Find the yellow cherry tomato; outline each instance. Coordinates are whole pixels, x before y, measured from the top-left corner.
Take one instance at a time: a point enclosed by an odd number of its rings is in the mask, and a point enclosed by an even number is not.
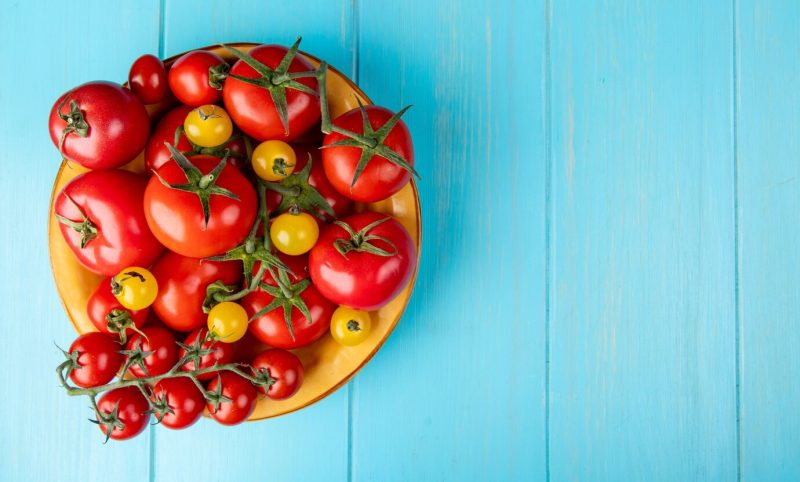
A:
[[[246,332],[248,327],[248,317],[244,308],[240,305],[234,302],[226,301],[216,305],[210,310],[207,320],[207,324],[209,332],[215,335],[218,340],[227,343],[232,343],[242,338]]]
[[[286,254],[294,256],[303,254],[309,251],[317,242],[319,235],[319,228],[314,218],[310,215],[306,213],[284,213],[275,218],[270,228],[270,237],[276,249]]]
[[[273,182],[279,181],[285,178],[293,172],[296,164],[296,155],[293,148],[288,144],[279,140],[268,140],[260,144],[254,149],[251,162],[255,173],[262,179]]]
[[[228,114],[222,107],[214,105],[204,105],[191,110],[184,121],[184,129],[186,137],[193,143],[203,147],[214,147],[219,146],[226,142],[231,136],[233,132],[233,124]]]
[[[139,267],[128,267],[115,276],[111,280],[112,288],[112,292],[121,305],[131,310],[140,310],[149,307],[155,300],[158,293],[158,286],[156,278],[146,269]]]
[[[371,328],[371,319],[368,312],[357,310],[344,306],[339,306],[334,312],[332,316],[330,328],[332,336],[339,344],[347,346],[354,346],[364,341],[369,335]]]

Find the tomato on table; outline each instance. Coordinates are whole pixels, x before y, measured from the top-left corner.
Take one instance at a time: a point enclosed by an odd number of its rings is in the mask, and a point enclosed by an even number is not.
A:
[[[69,377],[78,387],[88,388],[103,385],[113,380],[124,362],[124,357],[119,353],[120,345],[109,336],[98,332],[91,332],[79,336],[69,347],[68,354],[78,353],[76,360],[77,365],[70,370]]]
[[[184,429],[196,423],[202,415],[206,401],[202,393],[192,380],[186,377],[167,378],[157,382],[153,388],[154,415],[160,424],[172,429]]]
[[[202,147],[213,147],[221,145],[227,141],[231,136],[233,132],[233,124],[227,112],[221,107],[212,104],[199,106],[188,113],[184,123],[184,128],[185,134],[189,141]]]
[[[332,316],[331,327],[331,333],[335,341],[344,346],[354,346],[359,344],[367,338],[371,330],[371,318],[369,313],[365,311],[357,310],[344,306],[340,306],[334,312]]]
[[[190,352],[186,347],[193,349],[198,356],[189,359],[180,369],[184,371],[200,370],[210,368],[214,366],[227,364],[232,362],[234,358],[234,346],[224,342],[206,339],[208,332],[206,328],[202,328],[193,332],[184,340],[183,345],[180,349],[178,359],[181,360]],[[216,377],[216,372],[211,371],[196,376],[201,380],[208,380]],[[199,351],[208,351],[212,352],[200,356]]]
[[[197,106],[216,103],[220,100],[222,84],[229,69],[228,64],[218,55],[208,51],[196,50],[183,55],[172,64],[168,77],[168,83],[175,97],[185,104],[192,106]]]
[[[173,334],[165,328],[154,326],[141,329],[143,335],[135,334],[127,341],[125,353],[129,358],[133,356],[136,361],[129,366],[129,371],[134,377],[139,378],[161,375],[168,372],[178,361],[179,348]]]
[[[148,319],[149,309],[131,310],[123,306],[113,294],[111,284],[111,278],[104,278],[87,301],[87,315],[97,329],[106,334],[118,336],[121,343],[125,343],[129,337],[147,323]]]
[[[147,427],[150,417],[150,407],[147,400],[139,389],[131,386],[111,390],[105,393],[96,404],[100,415],[97,419],[98,424],[102,432],[109,438],[116,440],[126,440],[134,437],[139,434]]]
[[[206,390],[220,395],[231,401],[222,401],[218,403],[208,402],[207,407],[212,417],[218,422],[224,425],[235,425],[245,421],[255,410],[257,399],[257,390],[250,381],[235,373],[225,371],[212,378]]]
[[[166,94],[168,86],[166,69],[162,61],[157,57],[151,54],[145,54],[138,58],[132,65],[129,74],[128,81],[128,85],[132,92],[145,104],[152,104],[160,102]]]
[[[250,364],[256,377],[264,377],[270,380],[269,388],[265,390],[263,386],[257,388],[261,393],[274,400],[283,400],[292,397],[301,387],[304,375],[304,368],[299,358],[291,352],[280,349],[268,349],[256,356]]]

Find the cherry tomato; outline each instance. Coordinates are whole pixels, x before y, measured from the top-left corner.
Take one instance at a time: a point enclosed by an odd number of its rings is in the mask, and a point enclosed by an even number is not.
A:
[[[124,361],[124,357],[119,353],[120,345],[107,335],[97,332],[91,332],[79,336],[69,348],[68,353],[78,352],[77,362],[79,366],[74,368],[70,372],[69,377],[75,385],[86,388],[98,386],[108,383],[116,376]]]
[[[115,83],[99,81],[84,84],[60,96],[53,106],[49,118],[49,128],[51,139],[64,157],[90,169],[109,169],[119,167],[134,159],[144,148],[150,129],[150,121],[144,105],[132,92]]]
[[[112,293],[111,278],[104,278],[87,301],[87,313],[89,318],[98,330],[106,334],[119,335],[120,342],[125,343],[128,337],[148,322],[149,309],[133,310],[124,307]]]
[[[222,372],[210,380],[207,390],[211,392],[219,391],[225,397],[231,400],[230,402],[221,402],[217,408],[211,402],[207,403],[207,407],[213,418],[218,422],[224,425],[236,425],[246,420],[255,410],[257,399],[257,391],[250,381],[232,372]]]
[[[216,305],[209,311],[207,323],[209,331],[222,342],[229,343],[235,342],[242,338],[246,332],[248,327],[248,315],[242,306],[234,302],[226,301]]]
[[[208,285],[218,280],[229,286],[239,286],[242,276],[241,264],[235,261],[220,262],[187,257],[168,251],[152,266],[152,272],[158,283],[159,288],[157,297],[153,305],[153,309],[168,327],[177,331],[187,332],[205,326],[208,315],[202,311]]]
[[[191,110],[184,121],[184,128],[187,138],[192,142],[202,147],[211,147],[218,146],[226,142],[231,136],[233,132],[233,125],[230,118],[224,109],[215,105],[204,105]]]
[[[323,296],[336,303],[361,310],[372,311],[383,306],[393,299],[408,283],[416,267],[416,249],[410,235],[399,222],[387,215],[369,211],[341,219],[357,236],[352,235],[339,225],[331,224],[324,229],[309,256],[309,267],[311,278]],[[384,252],[383,256],[375,252]]]
[[[216,365],[224,365],[232,362],[234,357],[234,346],[230,344],[219,341],[206,340],[207,331],[207,329],[203,328],[191,333],[186,339],[183,344],[191,348],[197,345],[197,340],[205,340],[200,343],[201,350],[214,350],[210,353],[200,357],[199,369],[204,369],[212,367]],[[195,370],[195,361],[191,359],[180,368],[184,371],[190,371]],[[208,380],[216,377],[216,372],[209,372],[196,376],[201,380]],[[181,348],[179,352],[179,360],[184,358],[188,352],[185,348]]]
[[[109,170],[87,172],[73,179],[57,196],[54,203],[54,212],[59,221],[61,232],[66,242],[81,264],[90,271],[105,276],[113,276],[126,266],[135,265],[148,266],[159,256],[163,248],[151,231],[147,223],[141,201],[147,184],[147,179],[127,171]]]
[[[217,103],[221,97],[221,85],[229,66],[221,57],[211,52],[200,50],[186,53],[173,63],[169,72],[168,81],[173,94],[183,103],[192,106]]]
[[[306,253],[313,248],[319,236],[319,228],[317,223],[313,217],[306,213],[285,213],[276,217],[272,222],[270,228],[270,237],[275,248],[283,253],[294,256],[300,255]]]
[[[254,150],[252,156],[252,165],[255,172],[261,179],[273,182],[282,180],[293,172],[297,161],[294,149],[288,144],[279,140],[270,140],[260,143]]]
[[[262,386],[257,389],[263,394],[265,393],[270,399],[277,400],[281,400],[289,398],[296,394],[303,382],[304,370],[303,366],[299,358],[291,352],[280,349],[268,349],[256,356],[251,364],[253,371],[257,374],[262,371],[275,381],[266,392]]]
[[[150,353],[143,358],[141,364],[135,363],[130,366],[129,371],[137,378],[162,375],[170,370],[178,361],[178,347],[175,338],[169,330],[156,326],[142,328],[143,335],[135,334],[127,341],[126,350],[134,350],[138,346],[143,353]]]
[[[168,86],[166,69],[162,61],[156,56],[149,54],[145,54],[138,58],[133,64],[130,70],[128,80],[128,85],[131,90],[144,104],[154,104],[160,102],[164,97],[167,91]]]
[[[352,184],[362,153],[362,148],[345,146],[326,147],[322,151],[322,160],[326,175],[331,184],[339,193],[356,201],[365,202],[376,202],[387,198],[396,193],[406,185],[411,175],[409,171],[379,155],[373,155],[353,186]],[[412,141],[409,130],[401,119],[390,131],[383,144],[413,166],[414,162]],[[358,134],[364,134],[364,123],[361,110],[356,108],[340,116],[333,121],[334,125]],[[364,107],[373,130],[377,130],[391,118],[394,113],[384,108],[370,105]],[[336,132],[325,135],[323,146],[329,146],[335,142],[347,139],[344,135]]]
[[[110,438],[116,440],[127,440],[141,433],[147,426],[150,418],[149,403],[140,390],[135,386],[112,389],[104,394],[97,403],[97,407],[104,419],[98,419],[100,430]]]
[[[193,381],[185,377],[175,377],[161,380],[154,386],[153,393],[156,400],[162,400],[168,409],[161,419],[160,424],[172,429],[181,429],[191,426],[200,418],[205,407],[205,398]],[[160,414],[156,413],[157,419]]]
[[[141,310],[149,307],[156,299],[158,292],[158,284],[156,279],[150,271],[144,268],[134,266],[125,268],[111,279],[112,292],[121,305],[132,310]]]
[[[342,345],[349,346],[354,346],[359,344],[367,338],[371,330],[371,321],[370,314],[365,311],[357,310],[344,306],[340,306],[333,312],[331,323],[331,333],[335,341]]]

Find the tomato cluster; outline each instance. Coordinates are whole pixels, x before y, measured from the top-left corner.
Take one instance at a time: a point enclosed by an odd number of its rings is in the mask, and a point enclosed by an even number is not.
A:
[[[331,121],[328,111],[325,62],[317,69],[298,52],[299,40],[292,46],[260,45],[247,52],[224,46],[236,61],[230,64],[212,51],[190,51],[168,66],[150,54],[133,62],[127,87],[107,82],[88,82],[57,98],[50,115],[50,136],[66,160],[90,169],[70,182],[55,198],[54,211],[64,239],[81,265],[104,278],[88,301],[87,314],[99,332],[80,335],[67,352],[59,373],[68,393],[90,395],[99,426],[110,439],[127,439],[142,431],[152,415],[169,428],[183,428],[195,422],[205,409],[221,424],[237,424],[250,416],[260,395],[279,401],[295,395],[303,381],[303,364],[292,351],[312,344],[328,333],[343,346],[356,345],[369,337],[372,313],[392,301],[408,283],[417,261],[413,240],[401,223],[362,204],[387,199],[404,187],[415,173],[411,136],[399,113],[363,104]],[[241,359],[239,343],[247,333],[268,347],[254,358]],[[142,175],[121,169],[143,153],[146,172]]]

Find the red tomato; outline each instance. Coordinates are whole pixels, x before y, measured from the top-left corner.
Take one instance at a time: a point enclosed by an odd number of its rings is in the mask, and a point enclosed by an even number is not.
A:
[[[186,257],[172,252],[166,252],[150,269],[158,283],[159,290],[153,308],[163,322],[173,330],[185,332],[195,330],[206,325],[207,317],[202,308],[207,286],[220,279],[225,285],[238,285],[242,277],[241,263],[235,261],[219,262]]]
[[[131,386],[111,390],[105,393],[97,403],[97,409],[110,420],[98,420],[101,431],[110,438],[116,440],[124,440],[129,439],[141,433],[147,426],[150,418],[149,405],[147,400],[138,388]],[[111,419],[115,410],[117,422],[122,422],[118,428]]]
[[[341,194],[356,201],[365,202],[375,202],[388,198],[406,185],[411,175],[407,170],[379,155],[373,155],[355,183],[351,186],[363,150],[357,147],[337,146],[322,149],[322,160],[326,175],[332,186]],[[412,140],[408,129],[403,121],[399,120],[384,141],[384,145],[395,152],[413,166],[414,162]],[[358,134],[364,134],[364,125],[361,110],[356,108],[338,117],[333,121],[334,125]],[[394,113],[382,107],[370,105],[364,107],[373,130],[377,130],[391,118]],[[348,138],[339,133],[332,132],[324,137],[323,147],[333,143]]]
[[[134,350],[137,344],[143,353],[151,353],[144,357],[143,361],[146,371],[142,369],[141,365],[135,363],[131,365],[129,370],[136,378],[143,378],[149,376],[156,376],[161,375],[169,371],[178,361],[178,346],[172,333],[168,330],[160,327],[155,326],[143,328],[144,337],[138,334],[134,334],[128,341],[126,345],[126,350]]]
[[[351,242],[351,236],[343,228],[335,224],[330,224],[321,234],[317,243],[311,251],[309,257],[309,267],[311,278],[321,293],[330,300],[338,304],[366,311],[371,311],[381,307],[390,301],[406,286],[414,271],[416,264],[416,251],[414,243],[406,229],[397,221],[389,216],[373,212],[364,212],[339,220],[350,226],[356,233],[378,221],[387,220],[362,233],[363,236],[374,236],[384,238],[368,241],[372,246],[392,254],[388,256],[382,256],[365,251],[350,244],[346,248],[346,255],[339,252],[335,246]]]
[[[207,403],[207,408],[215,420],[224,425],[236,425],[246,420],[255,410],[257,399],[257,391],[250,381],[232,372],[221,372],[210,381],[207,390],[213,392],[220,390],[222,395],[232,402],[222,402],[217,408],[211,402]]]
[[[168,86],[166,69],[162,61],[156,56],[149,54],[145,54],[140,57],[133,63],[129,73],[128,81],[128,85],[131,90],[144,104],[154,104],[160,102],[164,97],[167,91]]]
[[[150,123],[146,109],[140,100],[128,90],[115,83],[99,81],[84,84],[60,96],[53,106],[49,119],[49,130],[52,141],[59,149],[64,157],[90,169],[107,169],[119,167],[134,159],[143,149],[149,135]]]
[[[75,178],[57,196],[54,205],[55,215],[61,216],[60,229],[65,240],[83,266],[96,273],[106,276],[114,276],[128,266],[150,266],[164,249],[148,227],[142,206],[142,201],[147,183],[145,178],[127,171],[110,170],[106,171],[90,171]]]
[[[234,357],[234,345],[218,341],[214,342],[210,341],[205,341],[200,345],[202,350],[208,350],[213,349],[213,352],[203,356],[200,359],[199,369],[203,369],[212,367],[216,365],[224,365],[232,362]],[[194,347],[198,339],[204,340],[208,332],[206,328],[202,328],[191,333],[186,339],[183,344],[190,347]],[[184,371],[190,371],[195,370],[195,362],[192,359],[180,368]],[[196,376],[201,380],[208,380],[216,377],[216,372],[209,372]],[[181,348],[179,352],[179,359],[183,359],[187,353],[186,348]]]
[[[217,77],[227,72],[229,66],[221,57],[209,51],[198,50],[186,53],[173,63],[169,72],[168,80],[170,88],[176,97],[183,103],[195,107],[207,104],[217,103],[221,97],[221,83],[224,78]]]
[[[175,377],[161,380],[154,386],[153,391],[155,397],[164,401],[171,412],[164,413],[160,423],[168,428],[181,429],[191,426],[200,418],[205,407],[205,398],[193,381],[185,377]]]
[[[76,360],[79,366],[72,369],[68,377],[78,386],[86,388],[98,386],[108,383],[116,376],[124,361],[124,357],[119,353],[120,345],[107,335],[96,332],[90,332],[80,336],[73,342],[68,351],[70,354],[77,351],[79,354]]]
[[[274,400],[282,400],[292,397],[299,389],[302,384],[304,372],[303,366],[298,357],[289,351],[278,349],[269,349],[258,355],[253,361],[251,365],[255,373],[261,370],[265,370],[271,378],[276,382],[270,386],[266,393],[268,397]],[[259,391],[264,392],[263,387],[259,387]]]
[[[88,316],[97,329],[104,333],[116,336],[120,334],[122,326],[132,326],[138,329],[148,322],[149,308],[141,310],[130,310],[122,306],[112,292],[110,278],[105,278],[98,286],[90,297],[87,303],[87,312]],[[136,332],[132,328],[126,328],[122,339],[126,340]]]
[[[221,254],[240,244],[249,233],[257,213],[257,196],[254,188],[240,171],[227,164],[215,180],[214,185],[228,190],[237,196],[239,200],[212,193],[209,200],[209,217],[206,223],[200,198],[197,194],[164,186],[162,180],[172,185],[184,184],[188,179],[175,161],[171,160],[161,167],[150,180],[144,195],[144,209],[148,224],[157,238],[169,249],[185,256],[200,258]],[[188,158],[203,174],[208,174],[219,164],[220,160],[210,156],[199,155]]]
[[[260,141],[271,139],[278,139],[288,141],[298,138],[320,120],[320,106],[318,97],[290,88],[285,89],[288,119],[288,133],[286,132],[269,91],[265,88],[247,83],[228,76],[223,87],[223,99],[227,111],[236,125],[249,135]],[[262,64],[272,69],[277,68],[289,49],[278,45],[260,45],[250,50],[249,55]],[[230,70],[230,74],[255,79],[262,78],[260,74],[242,60],[238,60]],[[310,71],[315,69],[303,56],[297,55],[291,62],[288,71],[292,73]],[[317,82],[313,77],[296,79],[302,84],[316,91],[318,90]]]

